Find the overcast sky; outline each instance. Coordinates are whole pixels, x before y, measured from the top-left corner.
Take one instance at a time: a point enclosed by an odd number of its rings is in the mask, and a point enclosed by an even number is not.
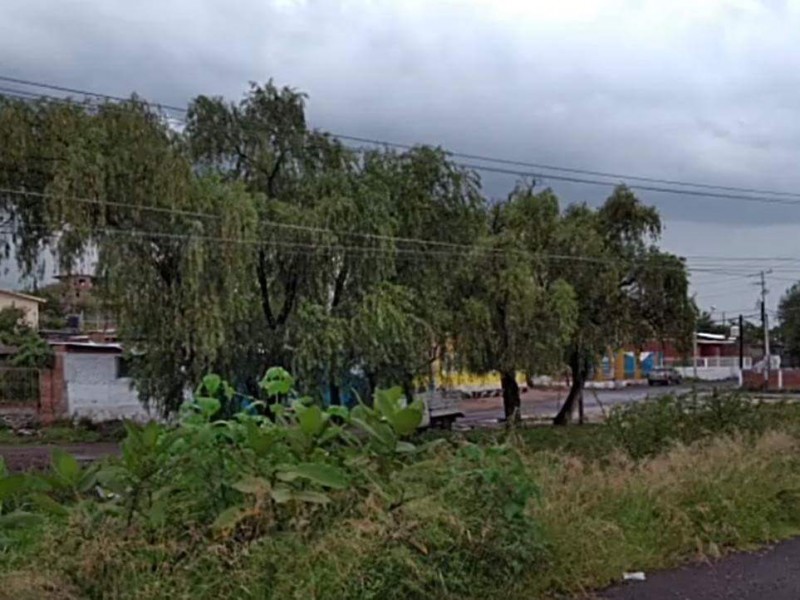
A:
[[[232,0],[226,1],[0,0],[0,74],[125,95],[135,91],[151,99],[180,105],[199,92],[239,98],[249,80],[274,80],[308,92],[311,125],[336,132],[410,143],[431,142],[453,150],[571,167],[800,193],[800,172],[795,165],[800,145],[800,0],[557,0],[461,0]],[[665,247],[686,256],[800,256],[800,207],[640,192],[642,199],[659,206],[666,220]],[[740,273],[695,273],[692,280],[702,305],[717,307],[716,316],[755,306],[756,290]],[[567,201],[601,202],[610,188],[546,180]],[[800,272],[796,264],[752,262],[752,271],[773,266],[771,304]],[[514,177],[486,176],[487,194],[502,197],[513,185]],[[690,258],[690,263],[700,267],[711,263]]]

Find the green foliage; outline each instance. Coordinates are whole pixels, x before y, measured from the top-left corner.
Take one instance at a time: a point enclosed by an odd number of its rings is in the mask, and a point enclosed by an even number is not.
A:
[[[760,433],[766,425],[760,407],[744,396],[714,392],[710,395],[664,396],[654,400],[615,407],[607,420],[607,426],[618,445],[634,458],[657,455],[676,444],[687,444],[717,435],[735,433]]]
[[[54,355],[52,349],[38,334],[38,333],[25,323],[23,310],[18,308],[10,307],[0,310],[0,343],[16,348],[9,361],[12,366],[34,368],[51,368]]]
[[[447,434],[433,443],[414,439],[415,453],[391,452],[354,420],[393,427],[381,414],[401,412],[403,403],[397,391],[381,390],[379,408],[325,410],[323,430],[302,431],[296,410],[315,406],[289,392],[283,424],[255,415],[239,415],[232,421],[208,421],[194,402],[188,404],[178,427],[129,425],[121,458],[87,469],[58,454],[49,473],[0,477],[0,535],[4,540],[0,585],[16,598],[22,589],[44,598],[55,586],[77,597],[155,598],[180,597],[399,599],[523,598],[578,594],[616,582],[623,570],[664,568],[699,556],[716,557],[730,549],[783,538],[800,532],[797,407],[767,404],[756,409],[764,426],[784,428],[794,434],[753,430],[751,410],[734,398],[713,397],[690,414],[702,423],[679,441],[697,440],[635,461],[617,452],[628,443],[610,427],[520,429]],[[680,411],[659,407],[648,412],[638,408],[628,415],[636,429],[657,430],[665,420],[685,419]],[[95,485],[90,493],[79,483],[94,474]],[[223,380],[209,378],[211,389],[223,389]]]
[[[794,361],[800,360],[800,284],[795,284],[787,290],[781,298],[778,308],[778,320],[780,324],[779,333],[787,352]]]
[[[507,382],[514,382],[518,370],[530,375],[557,369],[561,362],[561,349],[572,334],[577,316],[576,298],[570,285],[561,278],[557,269],[549,269],[538,255],[549,253],[552,239],[557,235],[559,215],[558,200],[549,189],[536,195],[530,188],[519,187],[509,198],[507,202],[495,205],[488,215],[487,235],[480,241],[462,285],[465,292],[456,330],[456,349],[467,367],[477,372],[499,371],[503,378],[504,393],[513,394],[506,403],[506,416],[510,417],[519,410],[519,392],[507,389]]]
[[[42,249],[56,250],[61,267],[67,270],[90,249],[98,255],[103,307],[115,315],[121,339],[132,351],[132,374],[142,399],[167,414],[177,412],[190,385],[210,371],[222,374],[239,391],[256,397],[264,361],[292,370],[316,398],[326,392],[334,404],[353,373],[362,373],[370,390],[400,382],[407,393],[438,358],[479,372],[500,371],[512,412],[518,405],[513,384],[517,372],[540,374],[561,370],[565,357],[584,374],[607,346],[654,336],[682,341],[691,329],[683,263],[653,247],[662,228],[658,214],[621,185],[598,211],[581,205],[561,211],[555,194],[519,185],[503,204],[483,198],[477,175],[453,163],[442,148],[418,147],[401,153],[385,150],[354,152],[333,137],[307,127],[304,93],[271,83],[252,85],[239,103],[200,95],[190,104],[186,128],[178,133],[155,109],[138,99],[89,107],[61,103],[3,100],[0,104],[0,185],[35,192],[33,197],[0,193],[0,204],[16,228],[14,243],[22,271],[34,275]]]

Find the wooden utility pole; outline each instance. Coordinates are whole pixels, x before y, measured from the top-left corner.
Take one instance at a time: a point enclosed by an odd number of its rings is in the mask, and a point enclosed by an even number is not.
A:
[[[772,271],[761,271],[760,274],[761,296],[761,315],[764,340],[764,357],[765,361],[764,366],[764,378],[767,386],[769,386],[770,362],[771,364],[770,355],[769,334],[768,319],[766,307],[766,298],[768,291],[766,288],[765,279],[765,275]]]
[[[743,315],[739,314],[739,366],[741,372],[744,368],[744,322]]]

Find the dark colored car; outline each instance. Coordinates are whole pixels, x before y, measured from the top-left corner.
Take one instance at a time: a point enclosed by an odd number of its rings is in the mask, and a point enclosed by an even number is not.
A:
[[[682,376],[675,368],[665,368],[659,367],[651,369],[647,376],[649,385],[653,386],[658,385],[680,385],[682,382]]]

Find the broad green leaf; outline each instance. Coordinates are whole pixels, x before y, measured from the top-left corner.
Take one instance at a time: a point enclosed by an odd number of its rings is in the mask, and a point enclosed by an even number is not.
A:
[[[351,409],[350,414],[350,419],[358,419],[364,421],[368,420],[374,411],[362,404],[358,404]]]
[[[196,402],[202,413],[206,418],[210,418],[220,410],[221,404],[218,399],[210,397],[196,397]]]
[[[91,490],[96,485],[96,476],[97,472],[96,468],[90,467],[83,471],[75,486],[80,492],[85,493]]]
[[[203,377],[201,385],[205,392],[203,395],[215,396],[219,390],[222,384],[222,379],[219,375],[211,373],[206,375]]]
[[[391,427],[384,423],[376,423],[372,424],[357,418],[350,419],[353,424],[367,433],[377,441],[391,449],[396,445],[396,437]]]
[[[397,387],[386,389],[380,389],[376,391],[374,404],[378,413],[385,417],[389,418],[397,412],[401,408],[403,395],[402,388]]]
[[[287,486],[279,485],[274,487],[271,491],[271,497],[276,503],[281,504],[288,502],[294,498],[294,491]]]
[[[388,419],[398,434],[402,436],[409,435],[416,431],[422,420],[422,412],[419,408],[413,407],[408,407],[400,410]]]
[[[283,467],[281,471],[275,474],[278,478],[284,481],[292,481],[296,479],[304,479],[322,486],[337,489],[344,489],[348,486],[348,481],[344,472],[340,469],[334,466],[320,463],[298,463],[300,464]]]
[[[408,442],[402,441],[398,441],[396,446],[395,451],[399,453],[412,453],[416,452],[417,448],[415,445]]]
[[[268,452],[274,441],[275,437],[270,430],[263,430],[255,422],[248,422],[246,426],[247,443],[258,456],[263,456]]]
[[[328,504],[331,500],[327,494],[320,492],[309,490],[302,490],[300,491],[295,491],[293,496],[296,500],[309,503],[322,504]]]
[[[240,506],[231,506],[218,515],[212,524],[212,529],[217,530],[233,530],[242,520],[248,516],[248,511],[244,508]]]
[[[69,512],[67,508],[45,494],[38,493],[30,496],[32,502],[43,512],[56,516],[65,516],[69,514]]]
[[[230,486],[242,493],[252,495],[265,496],[270,492],[270,484],[266,479],[254,476],[248,476]]]
[[[346,407],[342,406],[329,406],[326,410],[327,414],[333,417],[341,418],[342,420],[347,421],[350,416],[350,411]]]
[[[325,424],[325,418],[320,408],[316,405],[306,407],[298,416],[298,421],[301,429],[306,435],[313,436],[319,435],[323,429]]]
[[[60,478],[71,485],[77,484],[81,471],[78,461],[71,455],[56,447],[52,452],[52,465],[54,470]]]
[[[266,372],[259,385],[271,397],[288,394],[294,386],[294,378],[284,369],[280,367],[272,367]]]

